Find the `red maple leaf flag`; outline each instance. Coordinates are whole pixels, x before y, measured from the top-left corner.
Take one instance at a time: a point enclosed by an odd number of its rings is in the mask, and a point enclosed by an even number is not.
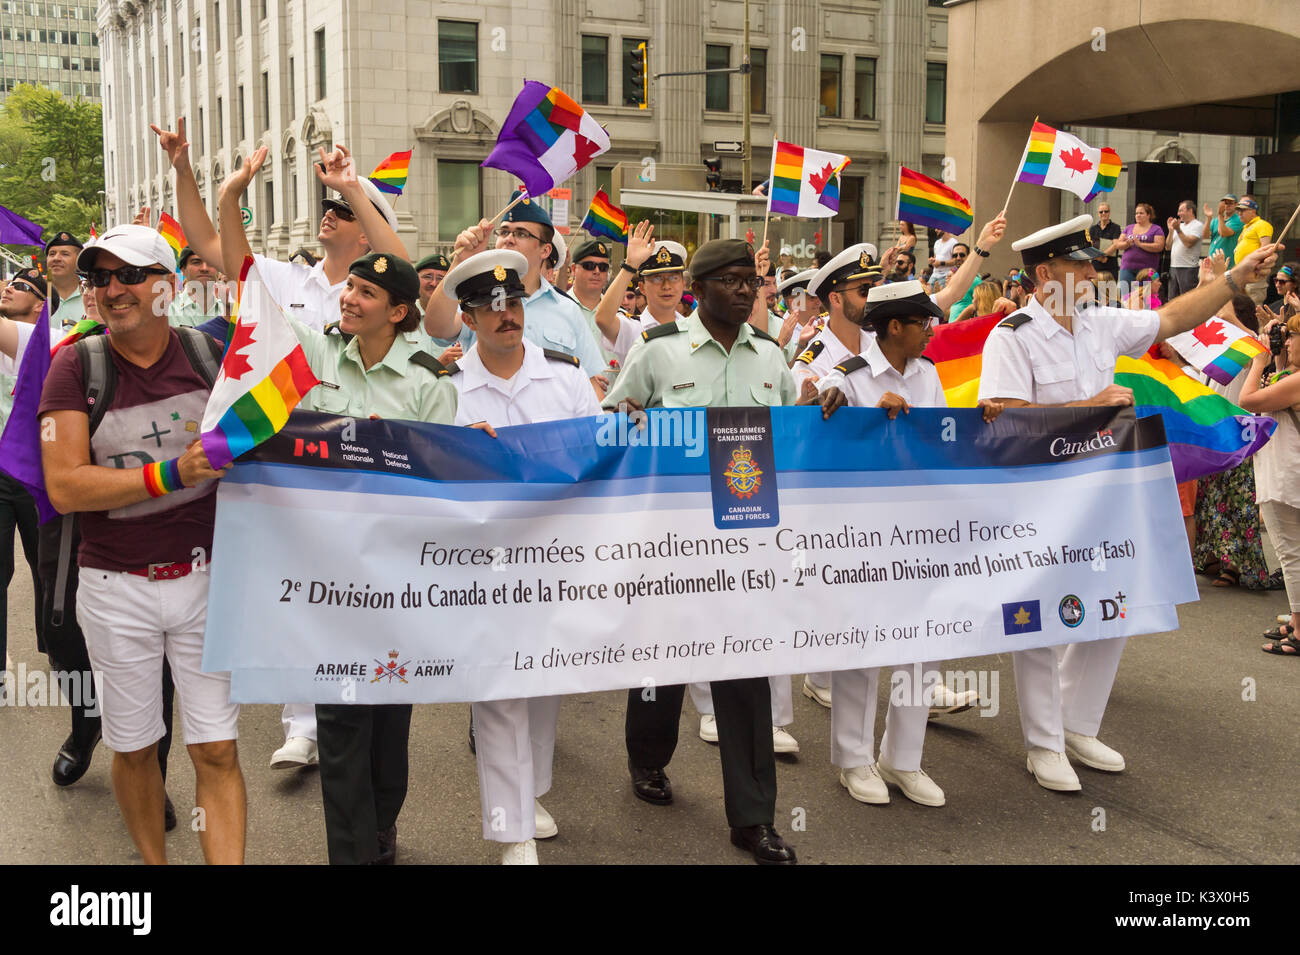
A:
[[[1206,346],[1212,346],[1224,344],[1227,340],[1222,327],[1222,323],[1214,320],[1210,320],[1192,330],[1192,334],[1198,342]]]
[[[1062,150],[1059,155],[1066,169],[1070,170],[1072,174],[1077,171],[1083,173],[1093,168],[1092,162],[1088,159],[1080,148],[1076,147],[1070,150]]]
[[[835,173],[831,164],[827,163],[822,170],[811,172],[809,176],[809,184],[820,194],[823,192],[827,183]]]
[[[240,323],[235,326],[233,335],[222,362],[222,369],[226,377],[231,380],[237,381],[246,373],[252,370],[252,366],[247,355],[241,354],[242,350],[250,347],[255,341],[252,334],[252,325]]]

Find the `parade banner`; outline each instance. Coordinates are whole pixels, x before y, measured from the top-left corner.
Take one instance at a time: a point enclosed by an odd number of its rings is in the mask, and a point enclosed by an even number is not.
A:
[[[658,409],[638,421],[614,415],[499,429],[496,440],[474,429],[295,412],[285,429],[241,460],[219,488],[203,668],[232,672],[232,698],[240,702],[434,702],[512,698],[952,659],[1175,628],[1174,604],[1198,599],[1161,419],[1136,419],[1131,408],[1013,409],[986,425],[977,410],[915,408],[891,422],[880,409],[842,409],[824,422],[819,408]]]

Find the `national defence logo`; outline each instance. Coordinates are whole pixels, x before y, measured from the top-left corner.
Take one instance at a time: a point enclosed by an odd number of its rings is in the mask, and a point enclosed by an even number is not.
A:
[[[1001,604],[1004,627],[1004,633],[1008,635],[1018,635],[1041,631],[1042,627],[1039,600],[1026,601]]]
[[[404,684],[409,682],[406,678],[407,670],[410,660],[398,664],[399,650],[389,650],[387,664],[375,658],[375,673],[370,682],[374,683],[385,681],[390,684],[396,680]]]
[[[1058,612],[1061,622],[1069,628],[1077,628],[1082,622],[1085,615],[1084,604],[1077,595],[1071,594],[1066,596],[1060,601]]]
[[[763,472],[753,460],[752,452],[747,447],[740,447],[732,451],[730,464],[724,472],[729,490],[736,496],[743,499],[753,496],[762,485]]]

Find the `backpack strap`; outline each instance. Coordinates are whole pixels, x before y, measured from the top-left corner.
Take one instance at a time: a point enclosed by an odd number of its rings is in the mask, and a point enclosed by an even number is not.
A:
[[[440,378],[450,375],[454,372],[442,364],[430,354],[424,351],[415,351],[410,356],[408,360],[413,363],[425,368]]]
[[[82,383],[88,407],[89,434],[93,435],[108,410],[116,386],[116,368],[108,352],[109,345],[107,335],[96,335],[78,340],[74,344],[82,369]]]
[[[72,543],[77,524],[75,514],[66,514],[61,517],[61,522],[55,586],[50,621],[54,627],[62,627],[67,593],[67,584],[72,558]]]
[[[196,328],[180,327],[176,329],[183,349],[190,364],[204,379],[210,389],[215,383],[222,364],[223,346],[210,336]]]

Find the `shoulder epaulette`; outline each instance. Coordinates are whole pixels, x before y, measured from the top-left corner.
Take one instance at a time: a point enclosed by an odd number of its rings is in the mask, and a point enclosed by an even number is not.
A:
[[[1015,330],[1032,321],[1032,316],[1026,313],[1017,313],[1009,316],[997,325],[998,328],[1006,327]]]
[[[461,370],[457,362],[453,362],[445,366],[444,366],[447,373],[450,375],[460,374]]]
[[[780,347],[780,344],[778,340],[766,332],[751,325],[751,332],[753,336],[766,340]]]
[[[580,367],[580,361],[577,357],[561,351],[550,349],[543,349],[544,356],[550,360],[559,361],[576,367]]]
[[[341,331],[341,320],[325,325],[323,332],[326,335],[339,335],[350,340],[352,336]]]
[[[660,324],[658,327],[644,331],[641,337],[645,342],[684,331],[675,319],[674,321]]]
[[[446,367],[429,353],[422,351],[415,351],[410,356],[409,361],[423,367],[432,372],[439,377],[443,377],[454,373]]]
[[[925,361],[931,364],[931,365],[935,365],[934,360],[928,356],[924,355],[921,355],[920,358]]]
[[[868,366],[867,360],[860,355],[854,355],[838,365],[834,366],[834,370],[838,371],[845,375],[850,374],[855,371]]]
[[[812,341],[804,352],[797,356],[795,360],[807,364],[809,364],[817,358],[825,348],[825,342],[819,338]]]

